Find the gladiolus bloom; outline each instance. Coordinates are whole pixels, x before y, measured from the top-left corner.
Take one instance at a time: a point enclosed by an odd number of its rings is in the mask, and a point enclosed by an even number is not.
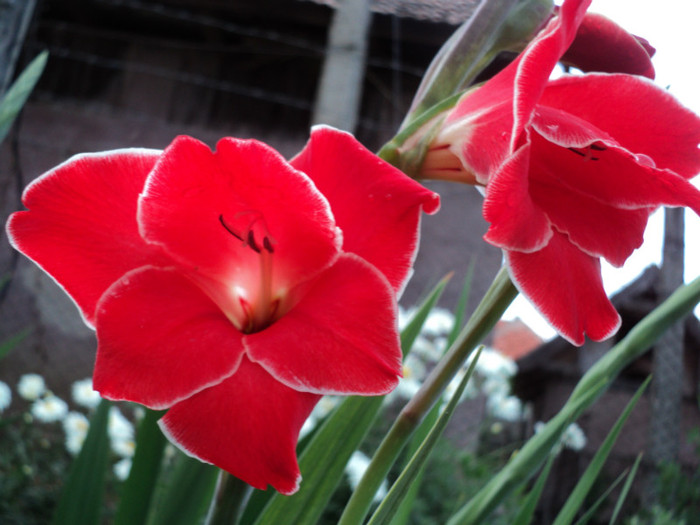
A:
[[[25,190],[23,201],[28,210],[13,214],[7,226],[11,243],[53,277],[75,301],[87,324],[96,329],[98,346],[93,384],[104,398],[137,402],[154,409],[169,409],[159,423],[167,436],[185,452],[226,470],[262,490],[269,484],[286,495],[296,491],[300,478],[295,451],[299,429],[323,394],[383,395],[396,387],[401,369],[396,298],[408,278],[417,246],[420,213],[437,211],[438,197],[369,152],[349,134],[325,127],[315,128],[305,149],[289,163],[270,147],[258,141],[222,138],[214,152],[191,137],[179,137],[163,151],[130,149],[76,156],[37,179]]]
[[[590,1],[566,0],[558,16],[552,19],[516,60],[482,86],[466,93],[445,119],[428,152],[422,176],[476,184],[485,188],[484,216],[490,224],[485,240],[503,249],[510,274],[516,286],[566,339],[580,346],[585,334],[597,341],[611,336],[619,328],[620,319],[603,290],[600,266],[600,257],[619,267],[640,246],[649,215],[659,206],[688,206],[700,215],[700,193],[688,180],[700,171],[700,119],[660,88],[641,76],[595,73],[548,80],[553,68],[573,41]]]

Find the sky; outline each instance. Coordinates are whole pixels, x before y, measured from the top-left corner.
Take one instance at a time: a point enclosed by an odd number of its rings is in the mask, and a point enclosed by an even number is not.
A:
[[[656,48],[656,53],[652,60],[656,70],[656,83],[667,89],[686,106],[700,114],[700,77],[697,66],[700,49],[700,31],[697,24],[700,19],[700,0],[598,0],[594,0],[588,11],[604,14],[632,33],[645,38]],[[610,295],[632,281],[650,264],[659,264],[661,260],[663,229],[663,211],[657,211],[650,219],[645,235],[645,244],[631,256],[622,269],[613,268],[603,261],[603,277],[606,290]],[[700,274],[700,219],[691,211],[685,210],[685,281],[689,282]],[[505,315],[506,320],[519,317],[543,338],[548,339],[554,336],[555,332],[548,324],[522,296],[518,296]],[[700,176],[692,181],[700,189]],[[694,311],[700,317],[700,305]]]

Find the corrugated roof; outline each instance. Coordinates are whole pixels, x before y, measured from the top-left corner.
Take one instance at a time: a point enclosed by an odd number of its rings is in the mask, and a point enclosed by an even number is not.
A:
[[[479,4],[479,0],[372,0],[370,7],[373,12],[434,22],[440,22],[458,25],[465,21],[473,12]],[[335,8],[340,0],[307,0]]]

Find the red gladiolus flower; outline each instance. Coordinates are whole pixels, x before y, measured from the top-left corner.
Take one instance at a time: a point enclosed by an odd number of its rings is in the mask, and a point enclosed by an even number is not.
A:
[[[576,67],[584,72],[598,72],[625,73],[645,76],[653,80],[655,76],[655,72],[651,59],[655,52],[654,48],[643,38],[630,34],[613,21],[602,15],[594,13],[586,13],[577,31],[573,41],[561,58],[561,62]]]
[[[619,267],[641,243],[649,214],[659,206],[689,206],[700,215],[700,193],[688,180],[700,171],[700,119],[644,77],[621,74],[586,74],[549,81],[551,71],[572,42],[590,1],[566,0],[560,11],[512,64],[482,86],[465,94],[447,117],[426,158],[423,176],[461,181],[485,187],[484,216],[491,225],[484,239],[503,249],[513,282],[565,338],[580,346],[585,334],[597,341],[611,336],[618,328],[621,320],[603,290],[600,268],[600,257]]]
[[[439,198],[369,152],[349,134],[325,127],[315,128],[305,149],[289,163],[268,146],[255,140],[221,139],[215,152],[193,138],[179,137],[166,150],[122,150],[74,157],[36,180],[26,190],[22,201],[29,210],[13,213],[7,228],[12,245],[36,262],[72,296],[88,325],[96,329],[98,345],[93,386],[107,399],[134,401],[155,409],[169,409],[159,424],[168,437],[188,454],[217,465],[262,490],[269,484],[284,494],[296,492],[300,479],[295,450],[299,429],[322,394],[384,395],[395,387],[402,366],[396,323],[396,296],[408,278],[416,248],[420,211],[437,211]]]

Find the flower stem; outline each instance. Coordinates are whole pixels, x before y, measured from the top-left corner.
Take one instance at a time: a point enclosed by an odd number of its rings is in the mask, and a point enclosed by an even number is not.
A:
[[[243,481],[221,470],[215,493],[206,522],[207,525],[233,525],[237,524],[245,508],[247,502],[252,492],[252,487]]]
[[[471,352],[494,326],[518,293],[511,281],[504,266],[500,271],[469,321],[446,354],[428,376],[418,392],[404,407],[375,453],[364,475],[345,508],[338,525],[357,525],[362,523],[367,514],[375,493],[412,433],[418,426],[425,415],[439,399],[448,383],[456,375]]]

